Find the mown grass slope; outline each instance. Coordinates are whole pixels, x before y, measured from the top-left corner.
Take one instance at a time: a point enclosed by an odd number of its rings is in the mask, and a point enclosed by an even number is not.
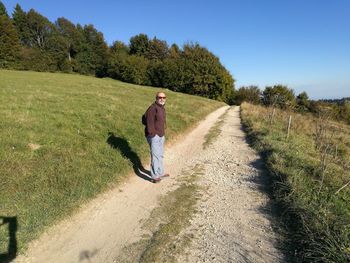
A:
[[[100,79],[79,75],[12,71],[0,70],[0,207],[0,217],[15,217],[19,223],[16,235],[19,251],[23,250],[30,240],[34,239],[48,226],[68,215],[78,206],[121,181],[132,170],[133,162],[138,158],[146,160],[150,152],[144,136],[141,115],[154,100],[155,94],[159,89],[128,84],[109,79]],[[194,125],[212,111],[225,104],[198,97],[167,91],[167,141],[170,141]],[[0,227],[0,252],[6,252],[9,238],[5,224]]]
[[[241,115],[253,144],[263,155],[274,182],[273,191],[275,196],[279,201],[283,209],[282,216],[289,225],[290,235],[291,254],[295,257],[293,262],[350,262],[350,127],[341,123],[333,122],[326,118],[316,118],[310,115],[303,115],[277,110],[271,120],[273,110],[269,108],[247,104],[243,104]],[[292,116],[291,128],[289,137],[287,137],[288,116]]]

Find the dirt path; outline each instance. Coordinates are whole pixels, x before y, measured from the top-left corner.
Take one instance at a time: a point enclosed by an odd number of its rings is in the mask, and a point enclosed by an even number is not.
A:
[[[282,257],[275,247],[276,238],[271,228],[269,200],[260,188],[264,183],[264,178],[259,171],[260,162],[257,156],[244,141],[244,135],[240,128],[238,107],[229,109],[220,136],[204,152],[202,146],[204,139],[210,128],[229,107],[223,107],[212,113],[182,140],[175,143],[166,149],[165,165],[167,170],[173,176],[164,180],[159,184],[152,184],[134,175],[122,186],[103,194],[84,207],[75,215],[47,231],[40,239],[30,244],[27,255],[18,257],[14,262],[56,262],[61,263],[78,262],[115,262],[122,248],[139,240],[144,233],[139,222],[146,220],[153,209],[157,207],[159,198],[177,187],[176,177],[183,169],[199,162],[205,165],[205,173],[198,182],[207,189],[203,199],[198,202],[199,213],[193,218],[192,223],[184,232],[193,232],[196,237],[192,242],[190,247],[180,256],[179,262],[279,262]]]
[[[280,251],[276,248],[279,242],[274,230],[273,215],[274,204],[266,194],[268,179],[262,168],[263,164],[258,155],[250,148],[245,139],[245,135],[241,128],[239,113],[239,108],[235,107],[228,111],[219,136],[198,159],[199,163],[205,164],[205,171],[198,182],[201,187],[207,190],[201,200],[197,203],[198,212],[192,220],[190,226],[183,232],[191,233],[195,237],[190,246],[182,255],[178,262],[275,262],[281,262],[285,261]]]

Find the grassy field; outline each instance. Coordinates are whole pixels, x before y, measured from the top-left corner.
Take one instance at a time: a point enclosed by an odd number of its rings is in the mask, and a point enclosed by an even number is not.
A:
[[[242,119],[252,144],[263,156],[274,180],[273,192],[283,209],[281,215],[291,234],[288,242],[291,248],[291,253],[294,257],[293,262],[350,262],[350,256],[350,127],[344,124],[333,122],[324,117],[316,118],[310,115],[303,115],[276,110],[272,119],[272,109],[243,103],[241,113]],[[292,118],[290,133],[287,139],[287,133],[288,119],[291,114]]]
[[[17,248],[12,247],[13,250],[23,251],[30,240],[35,239],[47,227],[70,214],[80,205],[105,190],[118,184],[142,160],[147,160],[149,152],[148,146],[144,137],[141,116],[147,108],[154,100],[155,94],[159,89],[128,84],[109,79],[99,79],[91,77],[69,74],[26,72],[0,70],[0,209],[0,254],[11,250],[7,247],[12,237],[8,232],[16,232]],[[172,141],[180,134],[185,132],[212,111],[225,104],[198,97],[167,91],[167,141]],[[14,219],[16,223],[8,224]]]

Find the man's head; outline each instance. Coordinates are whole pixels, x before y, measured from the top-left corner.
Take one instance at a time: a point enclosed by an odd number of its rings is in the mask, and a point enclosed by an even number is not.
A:
[[[166,100],[166,96],[164,92],[158,92],[156,95],[156,103],[160,105],[165,105]]]

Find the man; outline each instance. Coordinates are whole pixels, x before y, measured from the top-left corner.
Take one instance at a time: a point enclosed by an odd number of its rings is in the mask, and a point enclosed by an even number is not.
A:
[[[154,183],[160,182],[162,177],[168,177],[170,174],[164,174],[163,161],[164,152],[165,132],[166,118],[166,114],[164,106],[166,101],[166,96],[164,92],[158,92],[156,95],[156,100],[147,110],[145,114],[146,120],[145,135],[150,146],[151,158],[151,175]]]

